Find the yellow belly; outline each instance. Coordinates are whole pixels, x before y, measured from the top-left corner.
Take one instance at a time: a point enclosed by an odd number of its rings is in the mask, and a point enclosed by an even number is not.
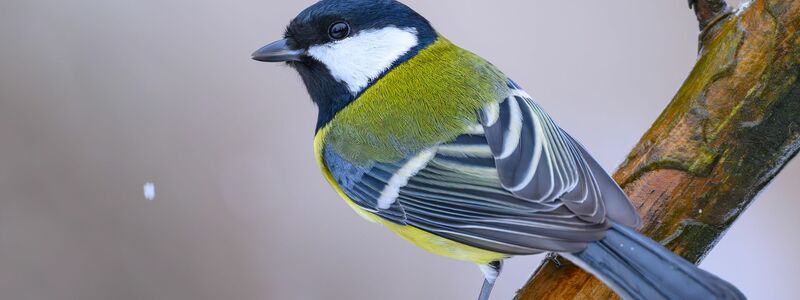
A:
[[[478,264],[487,264],[491,262],[503,259],[508,257],[508,255],[481,249],[443,238],[412,226],[404,226],[393,223],[386,220],[361,208],[348,196],[344,192],[335,181],[332,175],[325,164],[322,156],[324,141],[328,128],[321,129],[317,134],[314,143],[316,158],[322,172],[326,179],[345,202],[361,216],[366,220],[383,225],[406,240],[419,247],[425,250],[435,254],[459,260],[472,262]]]

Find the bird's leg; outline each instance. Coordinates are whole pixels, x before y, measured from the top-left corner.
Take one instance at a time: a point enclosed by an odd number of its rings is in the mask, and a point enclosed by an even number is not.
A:
[[[551,252],[546,255],[546,260],[548,260],[554,263],[557,268],[559,268],[563,265],[562,264],[559,259],[559,255],[558,254],[554,252]]]
[[[495,283],[501,271],[502,267],[502,261],[495,261],[485,265],[480,265],[479,267],[483,273],[485,278],[478,300],[488,300]]]

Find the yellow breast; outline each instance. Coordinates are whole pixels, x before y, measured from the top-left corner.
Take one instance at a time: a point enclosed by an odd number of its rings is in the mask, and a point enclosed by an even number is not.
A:
[[[393,223],[386,220],[361,208],[339,187],[325,163],[322,155],[326,136],[329,130],[329,126],[319,130],[315,138],[314,145],[316,158],[322,172],[326,179],[345,202],[362,217],[367,220],[384,226],[413,244],[425,250],[435,254],[459,260],[472,262],[481,265],[506,258],[508,255],[485,250],[455,242],[427,232],[412,226],[404,226]]]

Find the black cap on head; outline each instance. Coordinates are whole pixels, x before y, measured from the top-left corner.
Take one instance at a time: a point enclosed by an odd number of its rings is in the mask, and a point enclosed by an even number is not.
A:
[[[349,25],[349,36],[355,35],[364,30],[379,29],[392,26],[400,28],[413,28],[417,30],[421,44],[428,44],[436,39],[436,33],[426,19],[407,6],[397,1],[391,0],[322,0],[301,12],[288,26],[285,35],[289,42],[290,46],[296,49],[303,49],[316,45],[328,43],[337,40],[330,35],[331,27],[341,20]]]

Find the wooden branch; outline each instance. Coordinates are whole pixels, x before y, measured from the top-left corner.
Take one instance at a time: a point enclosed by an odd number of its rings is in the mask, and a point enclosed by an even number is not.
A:
[[[644,226],[641,231],[693,263],[699,262],[758,194],[800,150],[800,19],[800,1],[774,0],[755,0],[748,8],[736,14],[728,13],[722,1],[700,1],[695,6],[701,23],[723,16],[703,29],[699,61],[672,101],[613,176],[629,196],[643,217]],[[557,268],[553,262],[545,262],[518,294],[518,299],[607,299],[616,297],[605,285],[562,258],[562,265]]]

